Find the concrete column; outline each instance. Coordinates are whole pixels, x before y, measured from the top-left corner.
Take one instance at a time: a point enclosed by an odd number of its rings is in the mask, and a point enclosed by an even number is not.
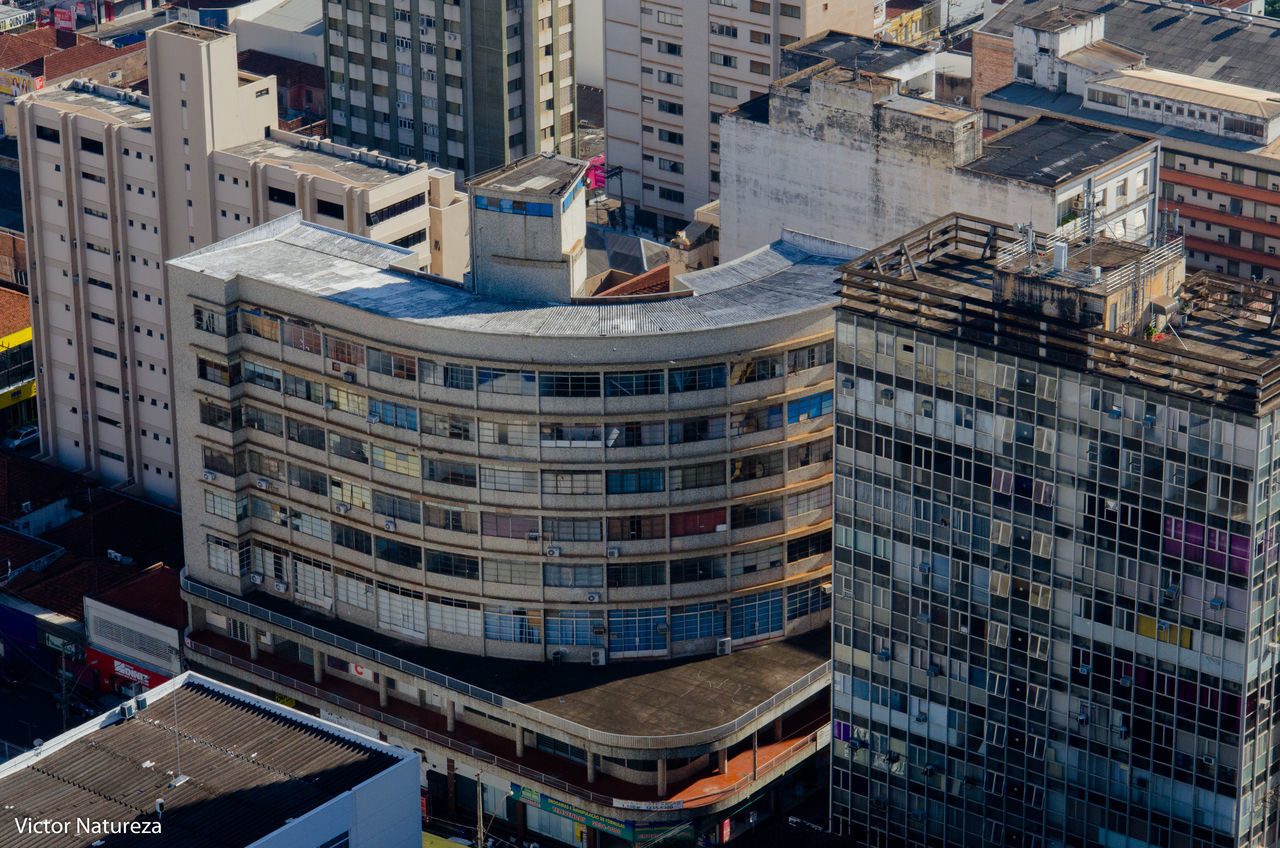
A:
[[[728,752],[728,748],[722,748],[717,753],[718,762],[717,767],[718,774],[727,774]]]
[[[517,726],[516,730],[515,746],[516,758],[523,758],[525,751],[525,745],[524,728]]]
[[[589,784],[595,782],[596,778],[595,756],[589,749],[586,754],[587,779]]]
[[[325,659],[325,654],[321,651],[317,649],[313,649],[313,677],[314,683],[318,685],[323,683]]]
[[[249,651],[251,661],[257,661],[259,654],[259,649],[258,640],[259,632],[257,628],[249,627]]]
[[[775,742],[783,740],[783,726],[782,717],[780,716],[773,721],[773,733]]]
[[[446,704],[446,728],[447,732],[451,733],[455,732],[456,720],[456,706],[454,700],[449,700]]]
[[[667,765],[665,758],[659,758],[657,761],[657,794],[661,797],[666,797],[668,790]]]
[[[388,694],[387,679],[385,674],[378,673],[378,690],[379,706],[385,709],[388,705]]]
[[[448,809],[452,814],[456,809],[456,792],[455,761],[450,758],[446,760],[447,798]]]

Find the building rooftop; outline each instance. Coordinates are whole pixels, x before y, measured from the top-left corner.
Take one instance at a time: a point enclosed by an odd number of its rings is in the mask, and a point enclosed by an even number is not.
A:
[[[559,155],[541,154],[528,157],[514,163],[480,174],[468,181],[470,187],[497,190],[516,194],[527,193],[542,195],[561,195],[585,172],[590,163]]]
[[[1144,54],[1107,41],[1102,40],[1062,55],[1064,61],[1093,73],[1102,73],[1115,69],[1142,65],[1145,60]]]
[[[90,41],[66,49],[53,52],[28,62],[16,69],[32,76],[44,76],[47,82],[61,79],[101,64],[145,49],[145,42],[140,42],[120,48],[97,42]]]
[[[930,55],[926,49],[829,30],[785,46],[783,69],[798,70],[829,60],[841,67],[876,74],[885,74],[902,65]]]
[[[0,338],[4,337],[30,327],[31,325],[30,298],[27,294],[9,289],[0,288]]]
[[[394,181],[405,173],[418,170],[419,166],[413,165],[405,161],[372,153],[358,152],[354,149],[317,140],[314,147],[294,143],[295,138],[301,142],[301,137],[290,138],[273,128],[269,137],[217,151],[249,160],[269,162],[300,172],[316,174],[325,178],[360,186],[376,186]],[[357,153],[358,158],[353,158],[352,153]]]
[[[77,474],[7,452],[0,452],[0,521],[14,522],[31,513],[63,499],[86,492],[93,484]]]
[[[55,557],[62,551],[58,546],[31,536],[0,527],[0,586],[4,586],[9,577],[10,570],[15,571],[28,565],[50,557]]]
[[[983,156],[965,166],[969,170],[990,174],[1042,186],[1057,186],[1118,157],[1123,156],[1148,143],[1148,139],[1115,131],[1054,118],[1039,118],[1021,122],[1005,131],[983,140]]]
[[[40,102],[70,110],[81,111],[105,122],[120,124],[150,125],[151,115],[148,97],[121,89],[77,80],[73,80],[64,86],[43,89],[25,96],[38,98]]]
[[[156,563],[135,576],[114,587],[94,595],[95,600],[124,611],[169,627],[180,629],[187,625],[186,606],[180,595],[179,570],[164,563]]]
[[[84,597],[116,588],[138,574],[137,565],[128,565],[102,557],[83,557],[73,554],[66,554],[40,570],[31,569],[14,576],[0,587],[3,593],[74,622],[84,621]]]
[[[1280,384],[1273,375],[1280,369],[1280,334],[1272,333],[1272,303],[1280,303],[1280,286],[1201,272],[1187,279],[1181,294],[1183,316],[1174,336],[1160,340],[1145,340],[1140,326],[1124,334],[1047,318],[1041,310],[1029,311],[993,301],[993,282],[1001,253],[1017,250],[1025,238],[1009,225],[953,213],[844,265],[844,309],[869,317],[890,320],[963,340],[1051,359],[1066,366],[1127,380],[1201,402],[1225,405],[1253,415],[1280,405]],[[1135,252],[1182,251],[1180,242],[1152,248],[1118,246],[1113,256],[1096,248],[1093,263],[1104,262],[1104,281],[1121,279],[1134,263]],[[1043,321],[1052,320],[1055,328],[1046,349]],[[1036,253],[1050,251],[1047,240],[1037,235]],[[904,258],[904,246],[914,260]]]
[[[1165,0],[1072,0],[1073,9],[1105,14],[1105,40],[1146,54],[1148,66],[1268,91],[1280,91],[1280,20],[1257,16],[1247,16],[1224,9]],[[1014,27],[1058,6],[1061,0],[1020,0],[1007,3],[981,27],[983,32],[1011,37]]]
[[[1022,21],[1022,25],[1038,31],[1051,32],[1060,32],[1086,22],[1093,17],[1093,13],[1087,10],[1069,7],[1064,7],[1059,5],[1033,15]]]
[[[166,848],[244,848],[409,758],[416,756],[189,672],[148,692],[145,709],[124,720],[114,710],[0,766],[0,799],[7,818],[73,822],[67,834],[24,836],[23,848],[87,848],[92,845],[162,845]],[[107,822],[156,821],[156,799],[164,799],[163,836],[106,836],[76,832],[75,817]],[[186,781],[177,786],[169,785],[178,776],[178,751]]]
[[[894,94],[877,102],[877,106],[888,110],[902,112],[949,123],[954,123],[973,116],[976,110],[962,106],[954,105],[931,99]]]
[[[1092,122],[1122,128],[1134,134],[1162,139],[1173,139],[1280,159],[1280,139],[1266,146],[1241,138],[1230,138],[1195,130],[1089,108],[1081,96],[1044,89],[1028,84],[1015,82],[983,96],[984,105],[997,110],[996,102],[1050,113],[1078,121]]]
[[[1280,115],[1280,101],[1272,92],[1148,67],[1117,70],[1100,76],[1091,81],[1134,93],[1187,102],[1213,109],[1219,109],[1269,120]]]
[[[265,6],[258,2],[253,3],[249,9],[242,10],[240,20],[251,21],[263,25],[290,32],[295,32],[313,36],[323,36],[323,3],[318,0],[283,0],[273,5]]]
[[[732,654],[688,659],[630,660],[597,667],[580,662],[551,666],[545,663],[477,656],[413,644],[260,591],[252,591],[244,600],[471,685],[600,731],[632,735],[675,735],[714,728],[737,718],[830,660],[830,631],[824,628],[795,638],[747,648],[735,648]]]
[[[651,335],[748,324],[834,305],[840,256],[814,254],[798,244],[780,241],[727,264],[681,276],[695,296],[626,304],[579,303],[563,304],[499,300],[393,269],[391,265],[404,261],[410,252],[304,222],[296,212],[172,261],[174,265],[227,280],[240,276],[260,280],[360,310],[429,327],[515,336],[606,337],[625,335]]]
[[[174,21],[156,29],[155,31],[184,36],[202,42],[210,42],[223,38],[232,37],[232,33],[225,31],[180,21]],[[173,5],[185,8],[207,9],[224,8],[231,8],[242,4],[248,0],[199,0],[192,2],[185,0],[173,0]]]

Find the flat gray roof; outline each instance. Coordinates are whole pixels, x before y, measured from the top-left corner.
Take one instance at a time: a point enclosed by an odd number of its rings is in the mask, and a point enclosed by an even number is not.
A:
[[[468,185],[477,188],[489,188],[511,193],[527,193],[543,195],[561,195],[585,170],[588,163],[567,157],[549,154],[537,154],[500,168],[478,175],[468,181]]]
[[[1280,21],[1260,16],[1248,16],[1248,23],[1224,17],[1227,11],[1201,5],[1143,0],[1106,0],[1072,0],[1073,9],[1105,14],[1105,40],[1145,53],[1148,66],[1269,91],[1280,91]],[[1029,24],[1037,17],[1059,6],[1061,0],[1018,0],[1006,4],[980,28],[987,33],[1010,36],[1017,24]]]
[[[1131,152],[1148,143],[1147,139],[1103,128],[1051,118],[1040,118],[1031,123],[985,141],[983,156],[964,167],[969,170],[1001,176],[1041,186],[1056,186],[1100,165]]]
[[[836,305],[841,257],[817,255],[791,242],[779,241],[725,265],[685,274],[680,279],[694,290],[694,296],[622,304],[522,302],[498,300],[389,268],[410,252],[305,222],[295,213],[172,261],[177,266],[227,280],[242,275],[378,315],[443,329],[520,336],[587,337],[664,334],[750,324]]]
[[[65,109],[97,113],[104,120],[125,124],[150,123],[151,115],[148,97],[134,94],[137,102],[129,102],[128,93],[121,89],[73,82],[64,87],[44,89],[34,94],[40,103],[55,104]]]
[[[928,54],[926,49],[830,30],[787,46],[782,51],[782,75],[790,74],[827,60],[832,60],[839,66],[853,70],[881,74]]]
[[[400,161],[393,158],[383,157],[388,164],[384,167],[367,161],[369,154],[361,154],[362,159],[355,159],[322,149],[312,149],[297,147],[274,138],[264,138],[245,144],[218,151],[252,160],[266,160],[301,172],[320,173],[335,180],[364,185],[378,185],[391,182],[409,172],[395,167]]]

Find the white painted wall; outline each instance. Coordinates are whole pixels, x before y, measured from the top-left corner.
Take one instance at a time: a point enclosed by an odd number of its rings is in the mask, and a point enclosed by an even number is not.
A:
[[[601,88],[605,87],[604,4],[604,0],[577,0],[574,5],[574,69],[576,83]]]

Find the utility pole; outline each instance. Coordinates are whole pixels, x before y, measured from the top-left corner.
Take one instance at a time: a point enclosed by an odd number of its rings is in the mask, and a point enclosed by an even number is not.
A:
[[[483,793],[482,774],[478,772],[476,782],[477,829],[476,848],[484,848],[484,822]]]
[[[61,693],[62,732],[68,730],[69,710],[67,686],[66,661],[65,645],[60,652],[60,674],[59,674]]]
[[[752,733],[752,779],[754,782],[757,778],[757,765],[758,743],[758,729]]]

